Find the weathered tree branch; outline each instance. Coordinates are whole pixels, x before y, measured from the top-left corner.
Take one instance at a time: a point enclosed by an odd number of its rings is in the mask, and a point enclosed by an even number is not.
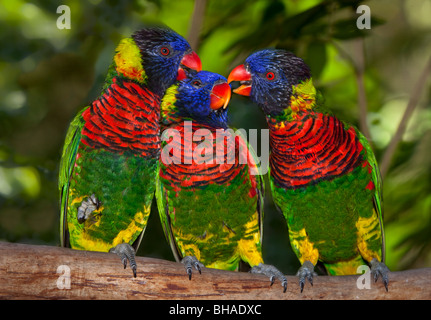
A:
[[[288,291],[283,294],[281,284],[276,282],[271,286],[268,278],[262,275],[232,272],[204,268],[201,274],[195,272],[190,282],[182,264],[151,258],[137,257],[138,275],[134,278],[129,268],[123,269],[119,257],[114,254],[73,250],[59,247],[29,245],[0,242],[0,299],[162,299],[169,300],[202,299],[218,300],[231,299],[257,300],[272,299],[431,299],[431,268],[419,269],[390,273],[389,291],[386,292],[381,282],[371,282],[370,289],[358,289],[357,284],[359,276],[319,276],[315,278],[313,288],[308,283],[301,295],[299,288],[297,276],[288,276]],[[70,288],[66,280],[70,278]]]

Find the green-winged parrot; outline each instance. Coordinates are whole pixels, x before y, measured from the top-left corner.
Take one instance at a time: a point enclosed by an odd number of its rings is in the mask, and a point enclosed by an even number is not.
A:
[[[150,212],[151,203],[155,192],[160,151],[160,102],[165,90],[177,80],[183,78],[190,69],[201,70],[200,59],[183,37],[166,27],[147,27],[122,40],[118,46],[100,96],[88,106],[81,110],[71,123],[67,133],[59,169],[59,186],[61,206],[61,215],[60,228],[62,246],[68,246],[74,249],[117,253],[121,257],[125,268],[128,260],[135,276],[136,272],[135,253],[144,233]]]
[[[302,59],[283,49],[263,49],[252,54],[246,59],[244,64],[234,68],[229,76],[229,83],[239,80],[240,86],[233,91],[238,94],[247,96],[262,109],[267,121],[270,137],[269,177],[272,194],[275,204],[282,213],[287,223],[291,245],[301,264],[298,274],[302,292],[306,278],[312,283],[315,265],[320,261],[330,275],[356,274],[359,266],[370,265],[372,273],[376,279],[381,276],[387,291],[389,269],[384,263],[385,258],[382,207],[382,182],[376,159],[369,143],[362,133],[355,127],[338,119],[323,105],[321,97],[316,91],[312,81],[311,71]]]
[[[231,89],[224,77],[211,72],[202,71],[191,75],[168,89],[162,102],[161,116],[163,135],[159,184],[156,193],[160,216],[166,236],[170,243],[176,259],[184,264],[190,279],[193,267],[200,271],[202,266],[226,270],[238,270],[241,263],[249,264],[252,273],[261,273],[269,276],[272,283],[277,277],[286,291],[287,283],[286,277],[272,265],[264,264],[262,256],[262,232],[264,183],[257,164],[255,155],[241,134],[237,134],[228,127],[227,108],[231,93]]]

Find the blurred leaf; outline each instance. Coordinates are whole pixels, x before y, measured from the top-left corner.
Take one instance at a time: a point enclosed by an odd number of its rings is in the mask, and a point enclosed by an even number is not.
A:
[[[52,46],[49,42],[45,40],[35,39],[31,39],[24,41],[16,41],[16,39],[22,37],[22,34],[17,30],[8,28],[5,24],[0,22],[0,29],[4,30],[0,34],[0,43],[9,44],[1,47],[0,54],[0,60],[11,62],[15,62],[20,61],[33,54],[36,52],[45,52],[45,54],[49,54],[52,50]]]
[[[274,1],[270,1],[268,5],[265,9],[262,16],[261,25],[268,23],[272,22],[271,21],[276,19],[281,16],[282,18],[285,14],[285,7],[284,2],[276,0],[272,0]]]
[[[371,34],[368,29],[358,29],[356,24],[357,22],[357,17],[349,19],[343,19],[338,21],[334,23],[333,28],[334,30],[331,36],[336,39],[345,40],[351,39],[359,37],[370,36]],[[371,17],[371,24],[372,28],[385,23],[382,19]]]
[[[316,41],[312,41],[307,47],[306,56],[305,54],[304,59],[309,66],[312,71],[312,75],[314,79],[318,79],[321,73],[326,66],[327,58],[326,44],[322,42]]]

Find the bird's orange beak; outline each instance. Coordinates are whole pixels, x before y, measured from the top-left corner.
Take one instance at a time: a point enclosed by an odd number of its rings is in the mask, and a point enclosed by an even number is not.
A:
[[[228,83],[225,82],[214,85],[211,91],[210,100],[210,105],[211,109],[216,110],[217,110],[222,107],[223,107],[224,110],[227,106],[230,100],[231,96],[231,89]]]
[[[228,79],[228,83],[231,83],[233,81],[240,81],[241,86],[236,89],[232,91],[237,94],[246,96],[250,96],[251,88],[251,82],[252,78],[251,73],[247,71],[244,65],[245,64],[242,64],[233,69],[229,75]]]
[[[193,51],[190,51],[192,52],[186,54],[182,59],[178,71],[177,80],[182,80],[186,78],[187,77],[185,68],[183,67],[194,70],[198,72],[202,70],[202,64],[200,59],[198,55]]]

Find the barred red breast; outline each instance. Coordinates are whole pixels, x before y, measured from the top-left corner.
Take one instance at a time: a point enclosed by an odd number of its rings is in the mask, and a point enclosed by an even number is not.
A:
[[[287,122],[282,124],[269,121],[271,148],[270,163],[271,175],[276,184],[285,188],[293,189],[314,184],[322,180],[329,180],[352,171],[355,168],[363,162],[363,157],[361,153],[363,146],[359,141],[353,126],[346,130],[343,123],[335,117],[319,113],[299,115],[297,121]]]
[[[246,142],[239,136],[234,135],[234,133],[223,129],[215,129],[211,127],[187,121],[171,127],[169,127],[177,132],[177,137],[171,137],[162,151],[162,159],[163,165],[160,171],[160,178],[171,182],[172,188],[191,187],[199,187],[214,183],[219,184],[229,184],[238,174],[247,170],[250,181],[251,180],[253,192],[251,192],[250,197],[254,197],[255,193],[257,173],[256,164],[253,158],[250,154]],[[205,133],[209,135],[204,139],[196,141],[197,134],[199,129],[205,129],[200,133]],[[169,153],[170,163],[166,163],[163,157],[165,152]],[[204,140],[210,143],[205,146]],[[217,142],[217,138],[224,140]]]
[[[160,109],[159,104],[160,98],[148,89],[132,81],[119,81],[114,78],[113,82],[99,99],[95,100],[87,110],[82,114],[86,122],[82,132],[84,144],[92,148],[102,148],[120,153],[127,151],[146,157],[158,157],[160,150],[160,128],[159,123]]]

